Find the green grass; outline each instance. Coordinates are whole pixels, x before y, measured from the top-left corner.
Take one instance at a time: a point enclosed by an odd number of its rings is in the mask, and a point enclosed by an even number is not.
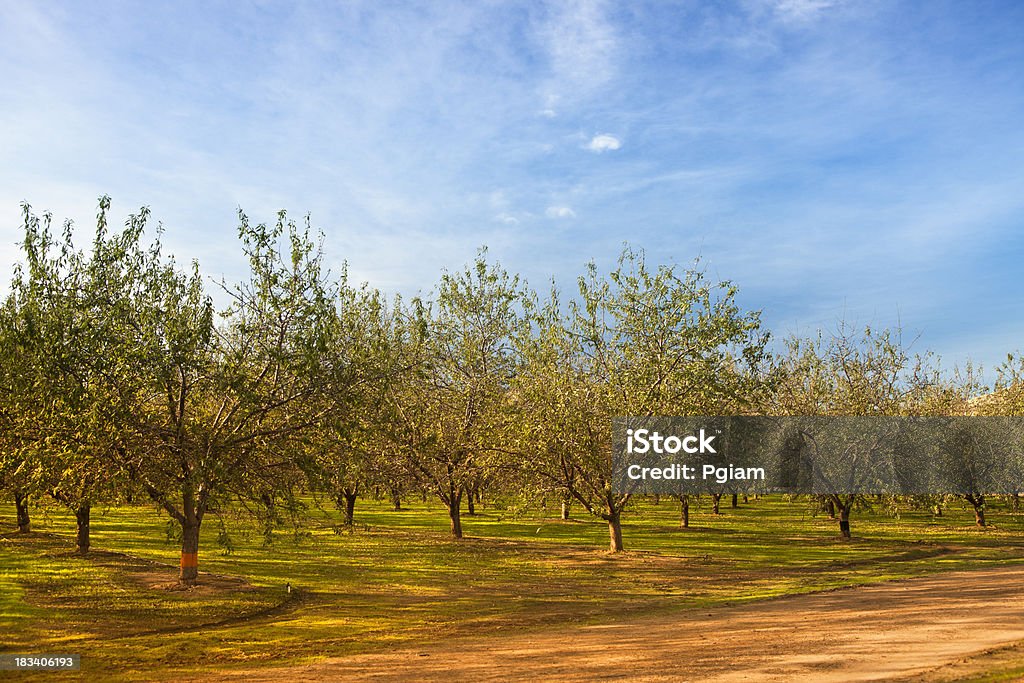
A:
[[[211,517],[204,523],[200,570],[223,576],[205,577],[207,587],[189,593],[152,586],[174,581],[178,550],[167,538],[167,519],[146,505],[95,510],[92,558],[73,556],[74,518],[58,509],[34,510],[33,534],[16,535],[12,505],[0,507],[0,627],[6,652],[82,653],[83,677],[168,678],[212,668],[306,661],[465,634],[489,634],[611,619],[632,613],[673,611],[902,578],[929,572],[1024,561],[1024,516],[992,508],[989,530],[974,530],[972,514],[954,507],[938,518],[925,511],[903,511],[898,517],[861,511],[853,519],[854,540],[838,541],[835,522],[808,514],[806,503],[767,497],[732,510],[725,499],[720,517],[703,508],[693,511],[690,530],[678,529],[678,503],[637,503],[624,519],[625,554],[607,554],[607,525],[585,518],[566,522],[537,515],[515,516],[494,508],[463,520],[467,538],[458,543],[447,536],[447,516],[439,506],[413,501],[407,511],[393,512],[383,503],[359,500],[355,531],[338,533],[338,514],[313,508],[299,535],[283,529],[270,543],[239,519],[227,520],[235,551],[226,555],[217,547],[218,521]],[[299,589],[289,602],[286,582]]]

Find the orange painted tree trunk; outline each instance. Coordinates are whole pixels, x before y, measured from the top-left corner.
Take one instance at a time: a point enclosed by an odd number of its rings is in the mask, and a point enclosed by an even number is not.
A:
[[[194,586],[198,579],[198,560],[199,538],[201,519],[193,517],[190,521],[187,517],[182,526],[182,543],[179,578],[179,583],[183,586]]]

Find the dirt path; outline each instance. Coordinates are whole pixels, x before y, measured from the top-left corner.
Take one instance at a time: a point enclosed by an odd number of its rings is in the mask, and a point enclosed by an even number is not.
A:
[[[384,681],[426,681],[543,680],[585,681],[623,679],[643,681],[860,681],[941,676],[942,667],[987,650],[1024,639],[1024,566],[950,573],[884,584],[779,599],[743,605],[682,612],[676,615],[586,627],[576,626],[538,633],[455,639],[419,649],[362,655],[305,666],[237,673],[226,680],[279,681],[345,680]]]

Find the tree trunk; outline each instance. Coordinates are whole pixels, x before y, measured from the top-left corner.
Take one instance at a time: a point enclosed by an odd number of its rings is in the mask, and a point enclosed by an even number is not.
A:
[[[390,490],[393,507],[393,511],[402,511],[401,491],[396,487],[392,487]]]
[[[450,518],[450,523],[452,536],[457,539],[463,538],[463,534],[461,522],[461,500],[462,492],[461,487],[457,492],[453,492],[448,502],[448,510]]]
[[[1013,512],[1018,512],[1020,508],[1020,497],[1018,492],[1014,492],[1011,496],[1011,508]]]
[[[824,504],[824,508],[828,515],[830,520],[834,520],[836,517],[836,511],[834,502],[830,499],[827,499]]]
[[[358,486],[352,489],[346,488],[342,489],[342,500],[343,506],[344,524],[351,527],[354,523],[354,510],[358,493]]]
[[[29,498],[27,494],[23,494],[19,491],[15,491],[15,495],[16,514],[19,533],[29,533],[31,529],[29,510]]]
[[[845,539],[850,539],[851,537],[849,517],[850,513],[850,504],[840,506],[840,512],[839,524],[841,537]]]
[[[737,493],[733,493],[731,497],[731,507],[734,508],[738,508],[738,495]]]
[[[623,545],[621,523],[620,513],[613,513],[608,515],[607,519],[609,528],[610,540],[610,552],[620,552],[624,549]]]
[[[962,497],[972,505],[975,515],[977,527],[982,528],[986,526],[985,514],[984,510],[985,504],[984,496],[980,494],[967,494]]]
[[[561,520],[570,520],[570,501],[568,497],[563,498],[561,506]]]
[[[712,494],[713,504],[713,514],[718,515],[720,514],[720,502],[722,495],[721,493]]]
[[[681,513],[680,528],[689,528],[689,519],[690,507],[688,497],[685,495],[680,497],[681,509]]]
[[[475,516],[475,507],[474,494],[472,489],[470,489],[466,492],[467,508],[467,514],[471,516]]]
[[[182,524],[182,545],[180,565],[179,584],[190,587],[196,585],[198,574],[198,557],[199,535],[202,519],[193,514],[185,515]]]
[[[77,533],[76,540],[77,552],[84,555],[88,553],[90,546],[90,526],[91,504],[87,502],[82,502],[75,512],[77,524]]]

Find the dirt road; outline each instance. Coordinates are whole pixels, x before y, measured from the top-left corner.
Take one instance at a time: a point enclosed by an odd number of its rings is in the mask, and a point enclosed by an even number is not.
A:
[[[434,643],[430,647],[328,660],[314,665],[238,673],[226,680],[277,681],[348,680],[377,681],[483,681],[487,680],[584,681],[623,679],[643,681],[862,681],[901,678],[941,678],[944,666],[1024,638],[1024,566],[965,572],[948,573],[890,583],[704,610],[596,626],[576,626],[533,634],[483,636]]]

